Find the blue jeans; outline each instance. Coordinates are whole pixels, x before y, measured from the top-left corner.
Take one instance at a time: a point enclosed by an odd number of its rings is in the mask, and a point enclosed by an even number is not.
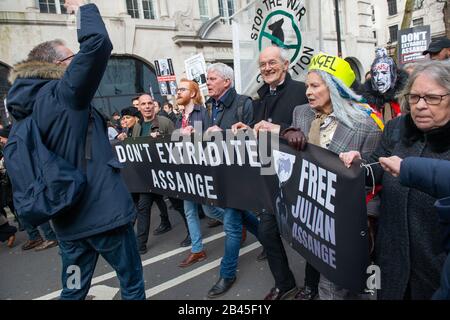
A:
[[[40,233],[38,229],[38,227],[41,229],[44,234],[44,238],[47,240],[51,240],[52,241],[57,239],[55,234],[49,222],[45,222],[37,227],[34,227],[25,223],[24,222],[24,227],[27,234],[28,234],[29,240],[33,241],[42,238]]]
[[[129,224],[103,233],[79,240],[71,241],[59,241],[60,254],[62,258],[62,283],[63,289],[60,298],[62,300],[80,300],[84,299],[88,293],[99,254],[111,265],[116,272],[120,283],[122,300],[145,300],[145,290],[141,260],[138,252],[136,239],[132,225]],[[79,276],[78,278],[74,267],[79,269]]]
[[[191,240],[192,246],[191,252],[196,253],[200,253],[203,249],[202,236],[200,228],[200,222],[198,214],[198,207],[200,204],[190,201],[184,201],[184,209],[185,213],[190,236]],[[202,205],[203,210],[207,216],[215,219],[223,222],[223,209],[218,208],[204,205]]]
[[[250,212],[229,208],[224,208],[223,220],[224,230],[226,234],[225,242],[224,255],[221,261],[220,277],[227,279],[230,279],[235,277],[238,264],[239,250],[240,250],[242,235],[242,230],[243,224],[247,229],[247,230],[258,238],[258,226],[259,222],[256,216]]]

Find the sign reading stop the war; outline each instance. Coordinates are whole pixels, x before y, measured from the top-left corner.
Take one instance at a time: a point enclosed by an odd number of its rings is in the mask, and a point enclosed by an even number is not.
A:
[[[400,66],[410,63],[415,63],[426,59],[428,58],[421,53],[427,49],[431,40],[431,35],[430,26],[428,25],[426,26],[422,26],[405,29],[398,31],[398,61]]]

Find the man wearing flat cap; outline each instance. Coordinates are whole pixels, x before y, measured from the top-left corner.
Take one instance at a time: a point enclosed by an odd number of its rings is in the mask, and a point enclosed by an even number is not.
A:
[[[433,60],[438,60],[442,61],[447,60],[450,58],[450,40],[446,37],[442,37],[434,40],[430,43],[429,47],[425,52],[424,50],[423,55],[429,54],[432,61]]]

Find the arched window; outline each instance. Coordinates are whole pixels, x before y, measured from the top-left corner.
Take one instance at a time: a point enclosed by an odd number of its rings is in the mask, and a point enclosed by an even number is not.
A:
[[[156,76],[154,69],[151,65],[135,57],[127,55],[115,55],[110,58],[106,71],[94,98],[93,105],[105,115],[109,116],[115,111],[119,111],[132,105],[131,99],[139,93],[149,93],[162,103],[162,97],[160,94]]]

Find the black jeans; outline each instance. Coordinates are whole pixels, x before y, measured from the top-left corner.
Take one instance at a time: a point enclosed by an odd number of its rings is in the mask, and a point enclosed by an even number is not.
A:
[[[275,286],[281,291],[287,291],[296,286],[295,279],[289,267],[289,263],[287,257],[280,235],[275,215],[268,213],[262,213],[260,216],[260,222],[258,230],[259,235],[259,239],[265,250],[270,269],[275,280]]]
[[[145,248],[148,240],[149,234],[150,225],[151,217],[151,209],[154,201],[156,202],[160,210],[161,221],[162,225],[164,223],[170,224],[168,216],[167,207],[164,201],[162,196],[152,193],[142,193],[138,194],[133,194],[133,198],[135,202],[137,209],[137,236],[136,234],[139,249]]]

